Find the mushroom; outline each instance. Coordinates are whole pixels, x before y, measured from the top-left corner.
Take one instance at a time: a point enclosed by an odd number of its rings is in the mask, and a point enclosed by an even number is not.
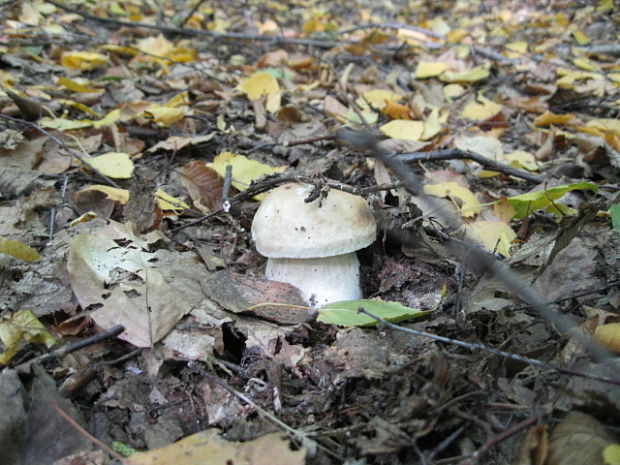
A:
[[[274,189],[262,202],[252,222],[252,236],[259,253],[268,258],[265,273],[268,279],[292,284],[301,290],[302,297],[312,306],[319,306],[330,302],[361,299],[359,262],[356,251],[369,245],[376,239],[376,224],[371,208],[362,197],[332,189],[327,194],[309,202],[305,201],[313,190],[313,184],[289,183]]]

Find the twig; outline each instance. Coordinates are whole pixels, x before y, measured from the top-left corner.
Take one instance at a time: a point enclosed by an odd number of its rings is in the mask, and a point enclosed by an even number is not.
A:
[[[339,455],[323,446],[310,439],[306,434],[291,427],[277,418],[269,412],[263,409],[250,398],[244,394],[236,390],[219,378],[208,373],[199,365],[192,361],[188,364],[194,368],[198,369],[203,377],[225,389],[235,396],[254,408],[264,417],[283,430],[299,439],[304,443],[310,444],[319,448],[329,455],[339,460],[344,460]]]
[[[546,305],[550,305],[559,303],[581,297],[605,291],[609,289],[620,285],[620,280],[615,280],[617,281],[612,281],[599,288],[591,290],[581,292],[567,296],[558,298],[550,301],[545,302]],[[528,309],[531,305],[524,305],[524,306],[513,308],[513,309],[518,311]]]
[[[350,33],[359,30],[376,28],[374,29],[404,29],[413,31],[418,32],[425,35],[442,40],[446,40],[446,36],[428,29],[403,23],[391,22],[386,23],[372,23],[358,26],[336,32],[337,35],[341,35]]]
[[[69,153],[69,155],[75,158],[88,167],[110,185],[120,189],[120,186],[114,181],[102,173],[78,152],[67,145],[57,137],[44,129],[36,123],[17,118],[11,117],[6,115],[0,114],[0,118],[10,121],[16,124],[27,126],[35,130],[44,135],[64,149]]]
[[[132,22],[95,16],[77,9],[64,5],[53,0],[48,2],[65,11],[79,15],[86,19],[104,23],[127,27],[153,29],[168,33],[187,36],[206,36],[221,40],[246,40],[268,42],[275,44],[286,44],[312,46],[319,48],[333,48],[339,45],[350,45],[356,43],[353,41],[326,41],[310,39],[246,33],[229,32],[225,33],[213,31],[160,25],[138,22]]]
[[[198,9],[205,1],[206,0],[199,0],[185,17],[180,23],[179,26],[180,27],[186,26],[185,25]]]
[[[83,435],[100,448],[106,452],[117,460],[126,465],[131,465],[131,460],[122,456],[116,452],[107,445],[91,434],[80,425],[57,405],[56,401],[50,400],[50,404],[54,410],[56,410],[58,414],[71,424],[71,426]]]
[[[446,149],[427,152],[411,152],[393,155],[395,158],[408,163],[420,161],[437,161],[455,159],[467,159],[472,160],[493,171],[497,171],[535,183],[542,183],[544,178],[526,171],[517,169],[492,159],[486,157],[474,152],[458,149]]]
[[[55,231],[56,209],[55,206],[50,210],[49,227],[48,242],[51,243],[53,239]],[[64,203],[67,189],[68,181],[68,177],[65,173],[61,190],[61,207]]]
[[[483,351],[505,358],[565,374],[595,380],[606,383],[620,386],[620,379],[605,377],[591,374],[563,367],[536,359],[496,349],[480,343],[471,343],[410,328],[403,327],[392,323],[384,319],[360,306],[359,312],[367,315],[379,322],[384,326],[391,329],[416,336],[425,337],[438,341],[462,347],[472,351]]]
[[[469,458],[460,462],[459,465],[477,465],[480,461],[493,447],[524,429],[529,427],[541,420],[543,414],[536,414],[500,433],[487,439],[483,445]]]
[[[536,291],[532,287],[525,283],[503,263],[499,261],[491,254],[474,245],[476,242],[467,231],[462,232],[464,240],[459,242],[450,237],[446,237],[446,246],[458,257],[465,258],[479,269],[490,273],[503,283],[525,302],[529,304],[544,318],[549,322],[555,325],[560,332],[565,334],[578,324],[570,315],[560,315],[544,303]],[[460,225],[450,209],[443,205],[435,198],[426,194],[423,189],[424,183],[421,177],[408,168],[401,160],[394,156],[384,147],[380,143],[381,137],[375,134],[356,131],[346,128],[341,128],[336,131],[336,138],[345,143],[370,151],[399,177],[405,188],[413,194],[423,199],[435,210],[435,214],[451,234],[459,229]],[[590,337],[584,334],[577,333],[576,337],[598,361],[611,360],[611,354]]]
[[[116,336],[124,331],[124,327],[122,325],[118,325],[108,330],[80,340],[74,343],[68,344],[46,354],[34,358],[18,365],[16,369],[21,372],[28,370],[31,365],[37,363],[42,363],[54,359],[63,357],[82,348],[95,344],[111,337]]]
[[[518,64],[523,60],[509,58],[494,50],[475,45],[472,45],[471,48],[474,53],[478,54],[495,61],[506,64]]]

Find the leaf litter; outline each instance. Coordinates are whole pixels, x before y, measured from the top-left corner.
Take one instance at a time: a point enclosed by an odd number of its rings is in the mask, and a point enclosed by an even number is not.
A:
[[[619,174],[620,163],[618,9],[610,0],[542,5],[519,2],[320,2],[297,0],[280,5],[273,2],[61,2],[4,2],[0,104],[0,293],[3,369],[0,375],[0,447],[8,464],[71,463],[223,463],[531,464],[618,463],[619,384],[601,382],[600,377],[618,379],[618,355],[598,361],[583,343],[586,334],[618,354],[620,297]],[[249,232],[254,212],[271,187],[298,179],[315,184],[318,197],[338,188],[366,196],[378,220],[379,240],[359,253],[364,300],[333,304],[317,312],[307,307],[293,286],[264,279],[264,260],[254,249]],[[513,278],[573,322],[574,329],[563,333],[515,295],[512,284],[494,272],[480,273],[475,257],[486,250],[511,269]],[[355,129],[361,142],[369,130],[385,139],[376,145],[427,179],[423,193],[412,196],[400,174],[366,151],[343,145],[333,136],[342,125]],[[458,341],[459,345],[393,330],[358,312],[358,306],[412,330]],[[480,344],[548,364],[545,369],[525,359],[500,357]],[[457,240],[476,250],[461,257],[451,245]],[[87,434],[97,439],[101,453],[93,452]],[[123,325],[119,338],[105,334]]]

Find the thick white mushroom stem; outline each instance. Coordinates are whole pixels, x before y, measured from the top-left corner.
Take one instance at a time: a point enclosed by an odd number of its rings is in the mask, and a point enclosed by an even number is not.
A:
[[[266,277],[271,280],[285,282],[293,285],[301,290],[301,295],[312,307],[318,307],[327,303],[339,301],[361,299],[359,262],[356,253],[352,252],[346,254],[321,258],[294,259],[284,258],[269,258],[266,267]]]

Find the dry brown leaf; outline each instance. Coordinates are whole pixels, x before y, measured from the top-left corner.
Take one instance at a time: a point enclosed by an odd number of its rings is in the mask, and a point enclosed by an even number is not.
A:
[[[188,163],[182,168],[182,174],[181,183],[187,190],[196,208],[205,213],[220,208],[222,201],[222,196],[223,180],[215,170],[206,166],[204,162],[196,160]]]
[[[614,443],[614,438],[609,434],[601,423],[587,414],[572,410],[554,430],[551,436],[549,448],[549,454],[547,465],[604,465],[602,453],[605,447]]]
[[[516,456],[511,465],[544,465],[548,454],[548,434],[546,425],[538,425],[529,429],[519,448]]]

